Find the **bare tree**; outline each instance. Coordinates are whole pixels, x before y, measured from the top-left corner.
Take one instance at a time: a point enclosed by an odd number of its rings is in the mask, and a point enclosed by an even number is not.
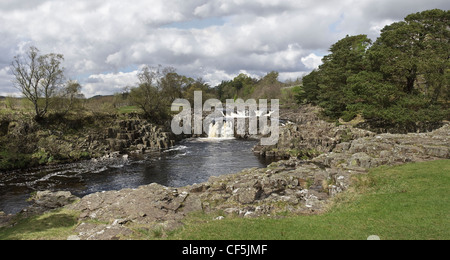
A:
[[[35,119],[38,121],[42,119],[47,113],[52,98],[63,83],[64,75],[64,69],[60,66],[64,59],[62,54],[55,54],[39,55],[39,50],[35,47],[30,47],[30,50],[26,53],[25,57],[15,56],[11,66],[11,70],[15,78],[13,82],[15,87],[21,91],[23,95],[33,103],[35,111]]]

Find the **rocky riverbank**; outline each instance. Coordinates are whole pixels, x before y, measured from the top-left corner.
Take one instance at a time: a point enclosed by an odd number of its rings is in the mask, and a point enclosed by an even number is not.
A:
[[[368,169],[382,165],[396,165],[408,162],[441,159],[450,159],[450,124],[430,133],[401,135],[383,134],[342,143],[336,146],[332,152],[325,153],[311,160],[302,160],[295,158],[274,163],[265,169],[248,169],[236,174],[213,177],[206,183],[175,189],[154,184],[133,189],[92,194],[67,207],[80,212],[80,224],[76,230],[78,239],[110,239],[117,236],[132,234],[132,225],[143,225],[149,228],[161,228],[172,229],[181,225],[181,221],[190,213],[198,211],[210,212],[219,211],[225,215],[233,215],[249,218],[264,216],[274,216],[287,211],[294,214],[315,214],[324,210],[330,198],[347,189],[351,184],[352,175],[366,173]],[[92,224],[85,221],[94,219],[110,224]]]
[[[295,157],[306,159],[311,159],[323,153],[331,152],[339,143],[346,142],[364,137],[372,137],[376,133],[361,129],[355,128],[350,125],[342,125],[336,126],[336,123],[330,123],[325,121],[319,117],[320,108],[312,106],[304,106],[294,110],[282,110],[279,117],[287,123],[280,130],[279,142],[273,146],[256,146],[254,149],[255,154],[265,157],[272,157],[284,159]]]
[[[130,119],[128,120],[122,120],[118,122],[116,127],[111,127],[106,130],[107,133],[104,139],[108,141],[110,151],[116,151],[130,153],[142,153],[158,151],[172,147],[175,143],[177,137],[170,132],[164,131],[162,127],[149,123],[145,120],[139,119]]]
[[[290,134],[281,138],[280,149],[285,144],[291,149],[309,149],[313,147],[322,154],[310,159],[296,155],[287,160],[277,162],[264,169],[248,169],[239,173],[210,178],[208,182],[180,188],[172,188],[154,184],[132,189],[95,193],[82,198],[73,203],[74,198],[68,194],[55,194],[56,205],[67,205],[66,209],[79,212],[79,223],[70,239],[115,239],[132,235],[136,227],[152,230],[171,230],[180,226],[184,218],[194,212],[219,212],[225,219],[228,215],[250,218],[263,216],[278,217],[287,211],[293,214],[316,214],[325,210],[331,198],[344,191],[351,185],[353,176],[366,173],[368,169],[384,165],[398,165],[403,163],[441,159],[450,159],[450,124],[428,133],[392,134],[377,134],[347,126],[343,127],[328,125],[324,128],[320,128],[324,123],[319,120],[293,120],[281,131]],[[41,211],[54,208],[51,192],[37,193],[35,207]],[[289,136],[298,136],[299,140],[289,142]],[[340,132],[345,131],[347,137]]]
[[[4,118],[0,120],[0,170],[12,170],[22,168],[28,168],[43,165],[65,163],[95,158],[110,157],[117,154],[158,152],[173,146],[177,138],[162,127],[149,123],[135,115],[117,116],[84,116],[80,115],[73,119],[62,118],[48,119],[49,122],[38,124],[33,120],[26,117]]]

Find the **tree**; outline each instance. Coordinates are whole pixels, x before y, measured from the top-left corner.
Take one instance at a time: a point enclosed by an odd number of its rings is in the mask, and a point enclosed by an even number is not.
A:
[[[317,105],[319,101],[320,88],[322,76],[321,75],[321,71],[315,70],[314,70],[309,74],[302,78],[303,84],[303,91],[299,91],[299,92],[296,96],[297,101],[301,104],[306,103],[311,103],[315,105]]]
[[[366,61],[367,51],[371,44],[371,40],[365,35],[359,35],[355,36],[347,36],[330,47],[331,53],[323,58],[323,64],[319,67],[319,71],[312,73],[311,78],[306,77],[307,88],[320,88],[315,92],[305,94],[312,99],[318,98],[317,103],[324,108],[324,114],[331,118],[339,118],[347,108],[348,99],[344,92],[349,78],[366,69],[367,65]]]
[[[199,79],[194,80],[190,77],[191,82],[190,83],[186,88],[183,95],[184,99],[187,99],[190,103],[192,106],[194,103],[194,97],[195,91],[202,91],[202,96],[203,100],[206,100],[216,98],[216,95],[213,93],[215,89],[211,89],[208,84],[204,82],[202,78],[197,78]]]
[[[450,95],[450,66],[450,30],[449,26],[450,12],[436,9],[409,15],[402,21],[394,23],[385,27],[380,36],[373,44],[365,35],[348,36],[334,44],[330,49],[331,54],[323,57],[323,65],[303,78],[304,92],[297,96],[300,102],[305,101],[317,104],[323,107],[324,114],[333,119],[341,118],[347,121],[359,114],[363,115],[367,122],[377,127],[386,128],[404,129],[415,131],[419,123],[433,124],[449,117],[449,112],[447,108]]]
[[[140,82],[139,86],[131,89],[129,95],[131,102],[139,107],[143,110],[144,114],[148,119],[152,119],[154,122],[158,122],[166,117],[166,113],[160,113],[165,111],[160,109],[164,106],[162,98],[160,96],[160,90],[157,84],[155,84],[157,80],[157,73],[153,71],[146,65],[138,74],[138,78]]]
[[[371,65],[371,71],[383,75],[379,79],[378,84],[372,84],[372,88],[382,85],[387,86],[392,90],[389,95],[391,99],[388,107],[373,109],[372,115],[382,120],[404,124],[413,125],[417,122],[437,122],[446,117],[445,104],[449,101],[450,71],[450,48],[449,44],[450,36],[449,22],[450,18],[450,11],[435,9],[409,15],[402,21],[386,26],[377,40],[369,51],[368,60]],[[384,92],[380,91],[377,96]]]
[[[449,42],[450,38],[450,31],[449,27],[450,21],[450,11],[446,11],[435,9],[409,15],[405,19],[405,21],[411,24],[416,24],[420,29],[420,33],[424,35],[420,53],[418,53],[419,57],[419,61],[418,68],[419,72],[425,81],[423,92],[430,99],[432,103],[436,104],[441,97],[443,101],[449,102],[450,86],[450,46]]]
[[[450,19],[450,11],[446,11],[435,9],[409,15],[403,21],[391,24],[385,27],[371,49],[370,54],[373,69],[384,73],[384,78],[401,87],[406,94],[414,94],[414,90],[424,92],[435,103],[447,84],[445,79],[448,72],[450,53],[449,41],[450,37],[450,31],[448,26]],[[418,83],[420,79],[425,80],[424,89],[418,89]]]
[[[140,82],[139,86],[130,90],[130,101],[141,108],[144,112],[144,114],[147,118],[155,123],[163,123],[170,118],[170,107],[172,102],[177,98],[182,98],[183,89],[186,87],[186,83],[189,82],[186,77],[177,74],[174,68],[170,67],[163,68],[160,66],[157,68],[152,68],[146,65],[138,74],[138,78]]]
[[[285,85],[278,80],[279,74],[278,72],[274,71],[272,71],[267,74],[257,82],[254,86],[254,90],[251,96],[252,98],[257,99],[272,99],[281,98],[281,88]]]
[[[80,100],[85,98],[83,94],[81,92],[81,86],[77,81],[69,80],[61,91],[61,98],[64,102],[63,114],[65,114],[76,107]]]
[[[239,98],[246,99],[251,98],[256,88],[256,84],[258,83],[258,80],[253,78],[244,73],[241,73],[232,80],[228,81],[222,81],[219,85],[215,87],[218,98],[224,102],[227,99],[232,99]]]
[[[160,87],[162,94],[167,100],[168,103],[172,103],[176,98],[182,98],[183,94],[183,90],[188,86],[191,80],[185,76],[179,75],[173,67],[167,67],[162,70],[162,74],[159,78],[158,83]]]
[[[14,86],[21,91],[26,98],[31,101],[34,107],[36,121],[41,120],[47,114],[51,99],[56,94],[58,89],[61,87],[64,77],[64,70],[61,66],[64,59],[62,54],[55,54],[39,55],[39,50],[35,47],[30,47],[29,51],[26,53],[25,57],[15,56],[11,66],[11,70],[14,77]]]
[[[383,112],[393,106],[400,100],[405,97],[405,93],[398,89],[398,87],[384,80],[382,74],[378,72],[367,71],[363,71],[348,78],[348,83],[345,89],[344,94],[347,100],[346,110],[342,114],[342,118],[345,121],[351,121],[356,115],[361,114],[367,119],[377,118],[386,121]]]

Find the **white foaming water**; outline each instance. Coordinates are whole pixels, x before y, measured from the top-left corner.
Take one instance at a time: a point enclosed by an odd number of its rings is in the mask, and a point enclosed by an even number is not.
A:
[[[234,138],[234,131],[233,122],[229,121],[224,121],[226,122],[220,122],[212,123],[209,125],[208,138],[230,139]]]
[[[186,150],[189,147],[182,145],[178,145],[174,147],[164,151],[164,153],[166,153],[176,151]]]
[[[226,117],[228,118],[248,118],[247,114],[246,116],[246,111],[237,111],[237,113],[231,112],[231,117],[229,116]]]

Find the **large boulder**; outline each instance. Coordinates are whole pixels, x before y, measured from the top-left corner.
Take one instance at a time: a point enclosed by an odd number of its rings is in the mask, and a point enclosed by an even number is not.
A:
[[[30,200],[34,203],[30,206],[22,211],[23,213],[32,214],[40,214],[45,212],[51,210],[64,207],[75,202],[79,198],[73,195],[68,191],[63,191],[53,192],[48,190],[46,191],[38,191]]]

